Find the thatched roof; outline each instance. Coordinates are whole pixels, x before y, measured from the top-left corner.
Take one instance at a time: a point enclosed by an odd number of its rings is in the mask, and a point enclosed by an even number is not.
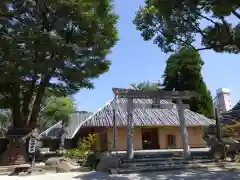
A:
[[[224,124],[232,125],[236,123],[234,122],[233,121],[233,120],[239,122],[240,122],[240,100],[232,109],[226,112],[221,115],[221,122]]]
[[[71,138],[75,130],[79,125],[82,122],[88,117],[93,114],[85,111],[80,111],[72,114],[70,119],[69,122],[67,129],[68,133],[68,138]],[[59,138],[60,132],[62,128],[62,121],[59,121],[59,122],[49,128],[40,134],[43,136],[46,136],[52,138]]]
[[[179,126],[180,124],[178,113],[178,109],[134,109],[133,114],[133,120],[134,126]],[[78,131],[82,127],[113,127],[113,107],[116,100],[112,100],[109,102],[94,113],[85,120],[76,128],[75,132],[72,137],[74,137]],[[185,109],[184,113],[185,113],[186,122],[187,126],[207,126],[213,124],[215,124],[215,120],[210,119],[200,114],[195,113],[188,109]],[[116,118],[117,126],[120,127],[127,126],[127,120],[126,99],[119,99],[116,110]],[[134,103],[148,104],[152,104],[152,100],[148,99],[134,99]],[[165,100],[161,100],[161,103],[166,104],[174,104],[169,101]]]

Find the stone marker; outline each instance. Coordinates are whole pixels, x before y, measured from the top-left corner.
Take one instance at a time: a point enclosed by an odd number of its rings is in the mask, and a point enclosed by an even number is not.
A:
[[[103,171],[107,172],[112,168],[117,168],[120,162],[120,158],[115,154],[113,154],[109,152],[106,152],[102,153],[100,157],[100,161],[98,165],[97,166],[97,171]]]

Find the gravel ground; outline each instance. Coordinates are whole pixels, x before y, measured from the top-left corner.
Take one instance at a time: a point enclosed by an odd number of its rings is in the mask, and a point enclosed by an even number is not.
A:
[[[0,176],[1,180],[23,180],[23,178],[27,180],[82,180],[240,180],[240,171],[234,170],[236,171],[224,170],[216,170],[208,171],[186,170],[178,171],[169,172],[171,171],[165,172],[157,172],[145,173],[123,174],[118,174],[110,175],[105,173],[97,172],[92,172],[82,173],[78,172],[70,173],[48,173],[40,175],[20,176]]]

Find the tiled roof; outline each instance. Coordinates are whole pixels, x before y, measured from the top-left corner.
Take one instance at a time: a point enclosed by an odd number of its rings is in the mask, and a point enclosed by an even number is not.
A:
[[[240,123],[240,100],[232,109],[226,112],[221,115],[221,122],[224,124],[234,124],[236,123],[232,122],[232,120],[239,121]]]
[[[76,128],[77,127],[88,117],[93,113],[85,112],[79,111],[81,112],[76,112],[71,115],[71,119],[70,119],[67,130],[68,130],[68,137],[66,138],[71,138]],[[62,121],[59,121],[59,122],[49,128],[40,134],[43,136],[47,136],[51,138],[58,138],[60,130],[61,130],[62,126]]]
[[[133,120],[134,126],[162,126],[160,125],[169,126],[179,126],[180,124],[178,116],[178,109],[134,109],[133,114]],[[112,120],[113,114],[113,107],[115,103],[115,100],[112,100],[105,105],[96,112],[90,116],[76,128],[75,132],[72,137],[76,136],[75,135],[81,127],[110,127],[114,125]],[[215,120],[210,119],[200,114],[195,113],[188,109],[184,110],[186,121],[187,126],[205,126],[215,124]],[[127,126],[127,116],[126,105],[127,99],[119,99],[117,104],[116,111],[116,120],[117,126]],[[148,99],[134,99],[134,103],[148,104],[152,104],[152,100]],[[170,102],[166,100],[161,100],[161,103],[166,104],[170,104]]]

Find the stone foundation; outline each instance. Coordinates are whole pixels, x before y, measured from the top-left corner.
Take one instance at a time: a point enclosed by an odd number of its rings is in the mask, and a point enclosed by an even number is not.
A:
[[[25,164],[27,162],[26,150],[25,144],[19,137],[18,139],[14,138],[8,138],[9,140],[8,148],[6,149],[2,155],[1,161],[2,160],[0,164],[3,165],[14,165]]]

